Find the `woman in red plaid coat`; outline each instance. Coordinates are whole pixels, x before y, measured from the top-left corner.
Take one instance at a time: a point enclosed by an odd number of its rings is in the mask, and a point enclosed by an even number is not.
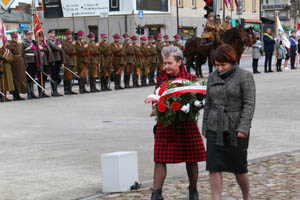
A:
[[[151,200],[162,200],[162,189],[166,174],[166,163],[180,163],[185,162],[190,184],[189,187],[189,200],[198,200],[197,184],[198,176],[198,162],[206,160],[206,153],[198,126],[194,121],[185,121],[175,125],[177,127],[171,126],[164,127],[162,122],[158,122],[155,128],[154,163],[155,161],[153,193],[152,192]],[[164,60],[164,70],[157,78],[156,89],[164,82],[177,78],[181,78],[191,80],[195,80],[196,76],[186,72],[185,67],[182,63],[183,56],[182,52],[178,47],[170,46],[163,49],[162,53]]]

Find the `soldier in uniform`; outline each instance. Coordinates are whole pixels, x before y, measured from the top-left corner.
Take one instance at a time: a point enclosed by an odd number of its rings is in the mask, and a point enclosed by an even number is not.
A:
[[[214,20],[214,14],[212,13],[210,13],[204,29],[204,31],[202,35],[202,39],[203,37],[206,41],[207,42],[213,42],[215,39],[215,33],[217,29],[216,28]]]
[[[25,54],[26,71],[30,76],[27,77],[27,99],[33,99],[37,98],[34,93],[33,80],[31,79],[35,79],[36,74],[41,71],[41,60],[39,46],[35,40],[33,40],[33,32],[29,29],[26,33],[26,37],[23,42],[23,47]]]
[[[48,76],[50,72],[50,68],[54,65],[54,57],[52,51],[46,42],[44,37],[43,32],[39,32],[38,40],[40,53],[41,58],[42,62],[41,63],[42,69],[37,75],[39,84],[45,88],[45,84]],[[40,98],[50,97],[41,89],[43,88],[38,87],[39,97]]]
[[[157,77],[163,70],[163,58],[161,54],[162,48],[163,50],[162,38],[162,34],[157,34],[156,37],[156,41],[155,46],[156,44],[158,58],[157,71]]]
[[[143,87],[148,86],[147,82],[147,78],[149,74],[150,70],[150,65],[152,61],[152,58],[150,46],[149,43],[147,46],[147,37],[143,36],[142,38],[141,36],[141,51],[143,55],[143,60],[144,60],[142,68],[141,85]],[[156,62],[153,68],[155,69],[156,65]],[[150,36],[149,39],[151,38]],[[156,55],[156,50],[155,52]],[[157,49],[153,49],[155,50]],[[152,37],[153,39],[153,36]]]
[[[149,81],[149,85],[155,85],[155,81],[154,79],[155,75],[155,71],[159,62],[158,57],[158,53],[157,48],[155,44],[155,41],[153,36],[149,36],[148,40],[148,44],[150,47],[151,57],[150,66]]]
[[[88,73],[89,57],[89,52],[88,45],[84,40],[84,32],[82,31],[80,31],[77,33],[78,39],[75,43],[75,47],[77,63],[77,70],[79,74],[79,90],[80,94],[89,93],[86,89],[85,87],[86,81],[86,77]]]
[[[64,57],[62,47],[58,40],[55,39],[55,30],[50,30],[49,29],[48,34],[49,40],[48,38],[47,43],[52,51],[54,58],[54,64],[50,69],[51,74],[53,82],[51,82],[52,92],[52,96],[55,97],[59,97],[64,95],[59,94],[57,90],[57,87],[60,81],[61,80],[59,75],[60,71],[60,68],[64,60],[63,61]]]
[[[113,55],[114,59],[113,60],[113,68],[115,76],[114,79],[115,85],[115,89],[118,90],[123,89],[125,88],[121,87],[121,75],[126,65],[126,51],[122,44],[118,43],[120,42],[120,35],[116,34],[114,36],[113,34],[114,42],[110,45]]]
[[[95,43],[95,37],[94,33],[90,33],[88,36],[89,40],[88,46],[90,54],[89,69],[90,90],[90,92],[94,93],[96,92],[100,92],[100,91],[96,86],[96,80],[98,77],[99,68],[100,62],[100,58],[99,43]]]
[[[225,32],[233,28],[233,26],[230,20],[231,20],[231,18],[228,14],[228,16],[226,16],[226,20],[223,24],[223,28],[224,32]]]
[[[219,42],[220,42],[222,33],[224,33],[224,31],[223,27],[221,23],[221,19],[219,15],[216,17],[215,25],[216,29],[215,35],[216,37],[216,41]]]
[[[104,33],[100,35],[102,39],[102,40],[99,46],[99,49],[101,57],[101,71],[100,75],[101,83],[101,91],[111,91],[111,89],[109,87],[109,80],[112,68],[112,61],[113,61],[112,57],[112,53],[110,45],[107,43],[108,35],[109,34]]]
[[[171,44],[169,40],[169,36],[168,35],[164,35],[163,38],[164,38],[163,47],[168,46],[172,45]]]
[[[141,51],[141,48],[139,44],[137,44],[138,37],[134,35],[134,36],[131,37],[132,43],[132,45],[134,49],[135,56],[135,60],[133,72],[132,76],[133,82],[133,87],[135,88],[140,87],[139,82],[139,78],[138,78],[140,74],[141,69],[144,62],[143,55]]]
[[[181,38],[180,39],[180,35],[177,34],[173,36],[175,40],[173,43],[173,46],[179,47],[181,51],[184,51],[184,45],[183,44],[179,44],[181,43],[179,42]]]
[[[12,71],[15,90],[13,93],[13,100],[18,100],[16,101],[22,100],[26,100],[19,95],[21,94],[25,94],[27,90],[26,91],[27,87],[26,74],[25,72],[26,68],[24,60],[24,54],[23,50],[22,45],[18,43],[18,33],[12,33],[11,36],[12,40],[11,41],[8,45],[7,47],[11,52],[13,55],[13,60],[11,64],[11,69]]]
[[[66,39],[63,43],[63,50],[65,54],[65,63],[64,63],[69,70],[65,69],[64,72],[64,94],[66,95],[70,95],[77,94],[77,93],[72,91],[72,85],[73,73],[71,73],[76,71],[76,59],[75,54],[76,56],[75,47],[75,41],[72,41],[73,33],[71,30],[67,30],[65,34],[66,34]],[[71,70],[72,72],[68,71]]]
[[[10,51],[6,46],[6,42],[7,40],[5,37],[3,40],[2,46],[0,50],[0,89],[2,93],[1,95],[0,102],[11,101],[10,99],[6,98],[6,93],[7,91],[12,92],[15,90],[14,84],[12,71],[11,68],[11,64],[13,60],[13,55]]]
[[[126,66],[124,70],[124,78],[125,88],[132,88],[132,86],[130,86],[130,78],[132,73],[134,69],[135,63],[136,61],[135,50],[132,44],[132,43],[129,42],[130,37],[129,36],[126,32],[123,36],[125,40],[123,44],[124,47],[126,51]]]

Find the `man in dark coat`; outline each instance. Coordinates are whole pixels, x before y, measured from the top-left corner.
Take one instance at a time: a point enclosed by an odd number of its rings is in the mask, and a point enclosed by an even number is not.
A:
[[[27,99],[30,99],[39,98],[34,95],[33,78],[34,80],[37,73],[37,72],[41,71],[42,65],[41,66],[42,61],[41,60],[39,46],[35,40],[33,40],[33,32],[29,29],[26,33],[26,37],[23,42],[23,47],[25,54],[26,71],[30,76],[31,77],[27,76]]]
[[[54,59],[54,64],[51,68],[51,72],[52,78],[54,82],[51,82],[52,90],[52,96],[56,97],[63,96],[57,92],[57,87],[60,81],[60,75],[59,77],[60,69],[60,68],[63,62],[64,57],[63,53],[62,46],[59,42],[59,41],[55,39],[55,31],[53,30],[49,30],[48,33],[49,40],[48,38],[47,43],[48,44],[53,53]]]
[[[291,69],[296,69],[295,64],[297,52],[297,48],[298,42],[297,42],[295,34],[296,34],[294,30],[293,32],[292,30],[291,35],[289,38],[290,44],[291,44],[290,51],[291,65]]]
[[[265,64],[264,69],[265,67],[265,73],[270,72],[274,72],[271,70],[272,62],[272,58],[274,50],[274,47],[275,41],[272,35],[271,29],[269,27],[266,31],[266,32],[263,37],[264,48],[265,54]],[[269,69],[266,68],[269,67]]]

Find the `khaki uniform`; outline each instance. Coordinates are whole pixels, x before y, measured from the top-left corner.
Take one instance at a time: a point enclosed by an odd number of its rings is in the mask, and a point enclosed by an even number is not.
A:
[[[184,45],[179,43],[175,41],[173,44],[173,46],[179,47],[180,49],[180,50],[184,51]]]
[[[98,76],[100,60],[100,55],[99,46],[94,42],[90,42],[88,43],[89,47],[90,56],[89,69],[90,77],[93,78],[97,78]]]
[[[24,58],[24,53],[22,45],[14,41],[11,41],[7,47],[9,49],[13,55],[13,60],[11,64],[11,68],[13,76],[14,83],[15,89],[15,93],[18,94],[22,93],[26,93],[27,89],[27,83],[26,74],[25,72],[26,68]]]
[[[226,22],[226,20],[223,24],[223,28],[225,32],[233,28],[233,26],[231,22]]]
[[[136,75],[139,75],[142,68],[142,66],[145,61],[141,48],[139,45],[135,44],[136,45],[133,45],[134,50],[136,59],[134,66],[134,71],[132,72]]]
[[[161,73],[163,70],[163,58],[161,54],[163,47],[164,47],[162,43],[158,41],[154,44],[156,45],[158,60],[157,69],[157,74]]]
[[[166,42],[165,40],[162,45],[163,47],[167,47],[172,45],[171,44],[170,41]]]
[[[105,43],[102,41],[99,46],[99,49],[101,57],[101,75],[100,73],[101,78],[108,77],[110,77],[111,72],[112,68],[112,61],[113,61],[112,57],[112,53],[111,48],[109,44]]]
[[[141,52],[143,55],[143,59],[144,63],[141,69],[142,71],[142,75],[148,75],[150,71],[150,66],[152,61],[152,57],[151,50],[149,45],[145,44],[146,45],[141,45]]]
[[[157,69],[158,62],[158,58],[156,45],[151,44],[150,47],[150,55],[151,53],[150,62],[150,73],[155,73],[156,67]]]
[[[83,46],[87,43],[77,40],[75,44],[76,57],[77,61],[77,70],[79,74],[80,78],[85,78],[88,73],[89,56],[89,52],[88,48],[86,48]]]
[[[124,74],[126,75],[130,75],[133,72],[136,60],[135,51],[134,47],[130,44],[126,42],[124,42],[123,45],[124,49],[125,47],[126,55],[126,66],[124,70]]]
[[[13,76],[11,68],[11,64],[13,61],[13,55],[10,51],[10,50],[5,47],[7,46],[3,46],[0,50],[0,57],[4,58],[5,59],[4,61],[0,61],[0,72],[3,73],[0,77],[0,90],[3,92],[10,91],[14,91],[15,89],[14,85]],[[4,81],[4,87],[3,84],[2,84]]]
[[[202,35],[203,38],[210,39],[212,41],[214,41],[215,37],[216,28],[215,23],[213,20],[208,20],[206,23],[204,31]]]
[[[66,40],[63,43],[63,49],[65,53],[65,58],[66,56],[65,63],[66,67],[68,67],[71,71],[75,72],[76,70],[76,56],[75,47],[72,43],[72,41]],[[73,74],[69,71],[65,69],[64,72],[64,80],[71,80],[73,78]]]
[[[221,38],[221,35],[224,31],[223,26],[220,24],[216,23],[215,25],[216,29],[215,35],[216,37],[216,41],[219,42],[220,42]]]
[[[121,75],[124,68],[125,68],[126,64],[126,52],[124,47],[122,48],[120,48],[120,44],[114,43],[113,42],[110,46],[113,54],[113,69],[115,74],[117,75]]]

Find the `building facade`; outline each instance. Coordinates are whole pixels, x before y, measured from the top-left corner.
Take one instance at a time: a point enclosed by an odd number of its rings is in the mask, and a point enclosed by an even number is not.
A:
[[[280,21],[281,21],[283,27],[292,27],[293,25],[294,20],[292,19],[291,18],[291,9],[292,9],[290,0],[262,0],[262,17],[274,21],[275,19],[275,12],[278,12]]]
[[[172,35],[176,34],[178,30],[183,39],[187,39],[191,37],[201,37],[206,20],[203,16],[207,13],[204,9],[205,3],[203,0],[178,0],[178,10],[176,4],[176,0],[109,0],[110,4],[110,10],[107,18],[99,16],[95,17],[79,17],[57,18],[43,18],[42,21],[44,30],[47,31],[50,29],[56,29],[57,34],[62,36],[66,29],[70,29],[76,32],[83,29],[86,33],[92,32],[99,36],[100,33],[108,32],[110,37],[109,37],[112,42],[112,37],[115,33],[122,34],[126,32],[131,35],[136,34],[136,27],[139,26],[143,27],[145,31],[143,35],[154,35],[158,33]],[[246,19],[246,22],[255,24],[260,23],[259,16],[259,8],[260,1],[256,0],[248,1],[244,0],[244,5],[241,17]],[[230,15],[232,18],[237,19],[236,11],[230,8],[225,8],[225,15]],[[223,16],[223,7],[222,0],[219,0],[220,4],[217,13]],[[143,9],[143,17],[139,16],[139,11]],[[177,19],[177,9],[179,17]]]

